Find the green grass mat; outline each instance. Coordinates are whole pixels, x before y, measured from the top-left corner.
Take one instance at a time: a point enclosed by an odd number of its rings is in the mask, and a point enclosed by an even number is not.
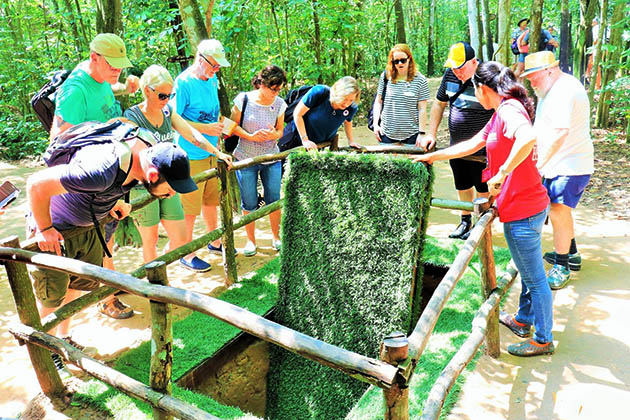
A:
[[[428,213],[426,204],[430,198],[430,175],[425,166],[401,157],[377,155],[302,152],[290,155],[284,184],[283,237],[282,261],[276,319],[281,324],[326,342],[377,359],[379,345],[385,336],[394,331],[409,331],[412,320],[412,296],[421,289],[422,267],[416,272],[416,264],[422,248],[424,220]],[[323,420],[343,418],[364,392],[367,385],[348,376],[277,347],[271,348],[268,384],[267,415],[274,420],[312,419]]]

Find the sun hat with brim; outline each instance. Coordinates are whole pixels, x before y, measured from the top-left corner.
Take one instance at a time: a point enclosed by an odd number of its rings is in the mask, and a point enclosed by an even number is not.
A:
[[[126,56],[126,48],[122,39],[115,34],[107,33],[97,34],[90,44],[90,49],[98,54],[102,55],[111,66],[119,69],[121,68],[132,67],[132,64]]]
[[[556,60],[555,55],[550,51],[542,51],[527,55],[525,58],[524,67],[524,72],[520,75],[523,77],[538,71],[557,66],[559,64],[559,60]]]
[[[520,20],[519,20],[517,24],[517,26],[520,26],[522,22],[527,21],[525,22],[529,23],[529,18],[524,18]]]
[[[461,67],[468,61],[475,58],[475,52],[471,45],[466,42],[460,42],[453,44],[450,48],[447,60],[444,65],[444,67],[453,68],[457,69]]]
[[[226,58],[225,51],[222,45],[219,40],[213,39],[208,40],[204,40],[199,43],[197,49],[198,53],[206,57],[212,57],[220,66],[225,67],[229,67],[230,65]]]

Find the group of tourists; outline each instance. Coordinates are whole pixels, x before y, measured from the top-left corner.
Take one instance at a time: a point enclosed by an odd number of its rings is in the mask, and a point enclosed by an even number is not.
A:
[[[112,34],[99,34],[91,42],[89,59],[77,66],[59,90],[50,136],[53,143],[64,136],[74,136],[95,122],[116,124],[134,134],[128,141],[91,144],[79,149],[63,164],[53,165],[29,177],[27,184],[29,207],[28,226],[42,251],[56,253],[68,257],[114,269],[110,253],[115,222],[101,228],[97,222],[110,214],[116,221],[129,216],[132,207],[123,199],[128,192],[133,198],[145,190],[159,199],[133,214],[143,241],[144,262],[156,259],[159,223],[167,230],[169,251],[192,241],[196,218],[201,214],[208,232],[218,227],[219,186],[216,178],[195,185],[191,176],[217,166],[218,159],[228,164],[300,145],[311,151],[333,138],[342,124],[350,145],[357,147],[351,127],[361,92],[357,80],[346,75],[330,86],[315,85],[302,96],[287,119],[287,103],[278,95],[288,81],[284,70],[274,65],[265,66],[252,80],[252,89],[235,96],[230,116],[239,142],[231,154],[222,152],[219,140],[227,130],[219,108],[217,72],[230,65],[220,42],[213,39],[199,42],[193,64],[173,79],[166,68],[158,65],[149,66],[140,78],[128,76],[123,84],[118,81],[122,70],[130,65],[123,40]],[[418,70],[409,46],[399,43],[390,50],[385,71],[381,74],[373,107],[373,131],[378,142],[417,146],[429,151],[434,149],[438,127],[448,103],[450,147],[413,158],[420,163],[449,158],[459,199],[470,202],[475,196],[494,195],[508,245],[521,276],[522,286],[519,310],[515,315],[501,314],[501,322],[520,337],[528,337],[535,327],[534,339],[509,347],[509,352],[520,356],[553,353],[551,291],[566,286],[571,270],[580,270],[581,261],[574,239],[572,213],[593,171],[593,151],[589,135],[588,98],[579,81],[559,70],[552,52],[533,53],[523,59],[523,75],[529,79],[539,98],[537,110],[512,70],[496,62],[481,63],[470,44],[460,41],[450,48],[445,72],[432,107],[427,129],[426,112],[429,91],[426,79]],[[43,317],[87,291],[97,288],[98,283],[43,269],[31,270]],[[258,208],[258,178],[262,182],[264,201],[268,204],[280,199],[282,162],[265,162],[236,171],[245,214]],[[119,320],[133,315],[133,310],[113,295],[98,304],[99,312]],[[554,251],[543,255],[553,267],[545,274],[540,234],[548,213],[554,229]],[[212,266],[193,252],[180,260],[181,267],[197,272],[207,272]],[[269,214],[273,249],[281,250],[280,227],[281,211]],[[144,100],[123,112],[114,95],[135,93],[139,88]],[[471,214],[465,211],[451,238],[467,239],[472,227]],[[258,253],[253,222],[246,227],[247,243],[241,251],[247,257]],[[72,342],[68,320],[59,325],[59,335]],[[223,254],[220,239],[206,244],[209,252]],[[91,227],[81,234],[65,236],[74,227]]]
[[[529,46],[530,30],[528,26],[529,22],[529,18],[522,18],[517,24],[517,28],[512,32],[511,43],[512,51],[515,57],[515,62],[512,69],[517,77],[523,73],[524,67],[524,60],[529,52]],[[538,46],[538,51],[548,51],[555,52],[559,45],[555,35],[555,28],[553,24],[548,24],[546,28],[541,28]]]

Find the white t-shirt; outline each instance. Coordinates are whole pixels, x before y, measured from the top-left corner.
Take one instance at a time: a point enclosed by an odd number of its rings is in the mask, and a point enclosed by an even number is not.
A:
[[[594,173],[594,149],[590,134],[590,111],[587,93],[582,84],[574,77],[564,73],[554,84],[547,93],[545,97],[539,100],[536,112],[536,117],[534,126],[538,134],[537,146],[539,151],[539,156],[544,156],[549,144],[547,138],[551,133],[551,129],[568,129],[568,135],[559,149],[540,170],[543,177],[548,178],[553,178],[560,175],[585,175]]]

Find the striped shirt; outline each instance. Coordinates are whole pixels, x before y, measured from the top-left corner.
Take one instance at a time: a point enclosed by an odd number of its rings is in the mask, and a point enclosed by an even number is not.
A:
[[[388,80],[381,116],[381,120],[380,125],[385,135],[391,139],[403,141],[419,132],[419,121],[418,102],[428,100],[430,96],[427,80],[422,74],[418,73],[411,82],[403,81],[392,82]],[[382,73],[380,77],[377,92],[382,95],[385,73]]]
[[[436,99],[442,102],[449,102],[450,108],[448,123],[450,136],[450,144],[452,145],[470,139],[475,135],[483,128],[494,113],[493,109],[488,110],[484,109],[477,99],[474,92],[474,88],[471,81],[467,81],[464,91],[453,101],[452,97],[459,91],[463,84],[454,74],[451,69],[447,69],[442,79],[436,95]],[[486,154],[477,152],[476,154]]]

